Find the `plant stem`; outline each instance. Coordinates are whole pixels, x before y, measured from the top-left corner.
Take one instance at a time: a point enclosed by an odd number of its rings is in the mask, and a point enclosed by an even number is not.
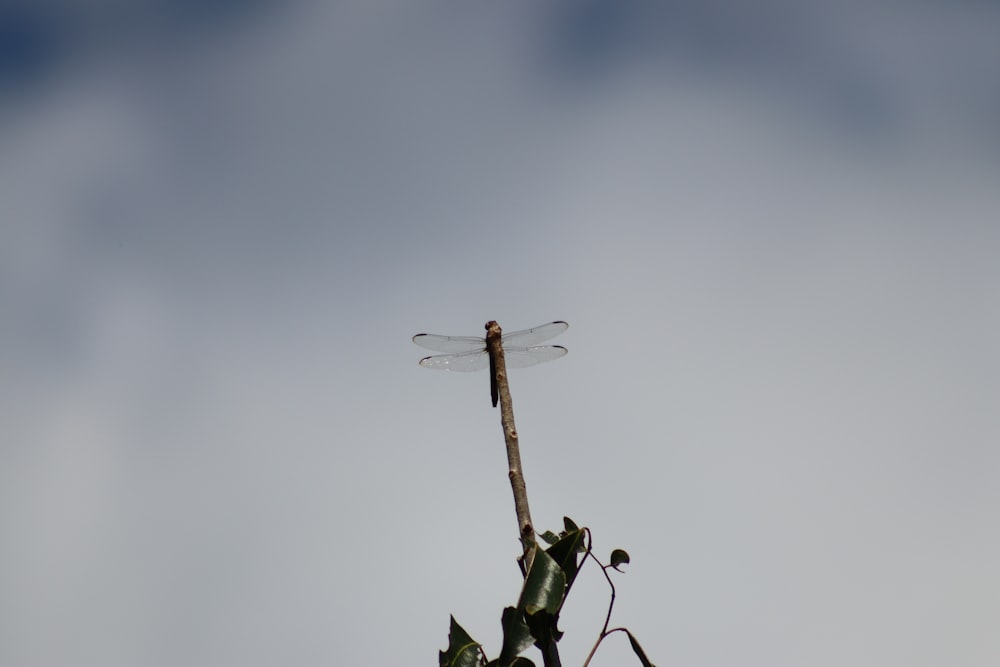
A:
[[[508,462],[508,475],[512,488],[518,525],[519,536],[523,550],[520,560],[523,575],[526,577],[531,568],[537,548],[534,526],[531,518],[520,456],[517,430],[515,426],[512,403],[507,378],[504,354],[501,341],[502,331],[496,320],[486,323],[486,341],[491,363],[490,365],[497,394],[494,394],[494,406],[498,397],[501,410],[501,422],[505,440]],[[561,661],[555,640],[551,638],[542,644],[536,644],[542,654],[544,667],[561,667]]]
[[[533,560],[536,547],[535,532],[530,514],[524,477],[520,457],[518,437],[514,421],[513,410],[501,341],[502,330],[496,321],[491,321],[486,324],[486,336],[487,346],[491,359],[491,368],[494,372],[494,379],[498,388],[502,427],[505,439],[508,463],[508,474],[512,488],[518,525],[518,531],[523,550],[522,559],[522,571],[526,574]]]

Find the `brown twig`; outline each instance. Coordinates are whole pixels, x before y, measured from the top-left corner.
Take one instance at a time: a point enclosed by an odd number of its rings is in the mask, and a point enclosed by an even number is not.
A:
[[[508,462],[508,475],[512,488],[518,525],[518,530],[523,552],[519,560],[521,566],[522,574],[526,577],[531,568],[537,548],[534,526],[530,514],[525,483],[521,464],[517,431],[515,426],[512,403],[507,378],[504,354],[501,341],[502,331],[496,320],[486,323],[486,336],[487,348],[490,356],[491,384],[494,406],[499,402],[501,410],[501,421],[505,440]],[[551,638],[547,641],[536,644],[542,654],[544,667],[561,667],[561,661],[555,640]]]
[[[491,321],[486,324],[486,334],[487,347],[491,360],[491,370],[494,374],[492,380],[498,389],[502,425],[506,446],[508,462],[508,473],[513,493],[519,536],[523,548],[522,561],[522,572],[526,573],[530,568],[536,546],[534,526],[530,514],[525,483],[521,463],[518,440],[501,341],[502,330],[496,321]]]

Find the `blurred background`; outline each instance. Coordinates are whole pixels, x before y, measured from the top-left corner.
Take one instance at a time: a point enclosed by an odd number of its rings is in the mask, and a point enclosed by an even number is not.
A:
[[[657,665],[988,667],[1000,663],[1000,261],[1000,4],[933,0],[859,2],[571,0],[494,2],[7,1],[0,6],[0,665],[17,666],[433,665],[446,644],[450,612],[494,657],[500,648],[500,611],[518,596],[516,525],[497,410],[490,408],[487,374],[449,374],[420,369],[413,333],[479,335],[490,318],[509,331],[564,318],[567,358],[510,374],[529,495],[538,528],[559,529],[564,514],[591,528],[601,557],[622,546],[633,556],[619,583],[613,623],[630,627]],[[563,612],[563,664],[580,665],[603,623],[608,594],[599,571],[587,567]],[[620,634],[599,650],[594,666],[638,664]]]

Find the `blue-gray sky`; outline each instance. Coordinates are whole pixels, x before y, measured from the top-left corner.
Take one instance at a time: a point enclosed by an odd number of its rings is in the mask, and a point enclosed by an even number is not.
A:
[[[516,530],[497,411],[489,406],[488,376],[436,373],[418,368],[413,333],[478,334],[489,318],[510,330],[565,318],[567,358],[511,374],[532,513],[539,526],[557,528],[565,514],[592,528],[600,552],[626,547],[634,560],[619,584],[615,621],[633,629],[657,665],[991,667],[1000,660],[1000,452],[1000,39],[1000,5],[987,2],[653,2],[195,3],[146,0],[138,3],[14,2],[0,10],[0,662],[8,666],[432,665],[445,643],[450,612],[495,655],[501,609],[517,599]],[[594,570],[583,574],[564,614],[563,664],[580,664],[603,621],[607,589]],[[592,665],[633,664],[624,641],[613,637]]]

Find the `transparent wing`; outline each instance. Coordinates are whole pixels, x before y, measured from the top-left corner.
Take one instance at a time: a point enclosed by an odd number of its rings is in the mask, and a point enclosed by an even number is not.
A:
[[[481,350],[485,350],[485,339],[480,337],[466,336],[448,336],[429,334],[417,334],[411,339],[414,343],[420,346],[434,351],[443,352],[458,353]]]
[[[505,350],[508,349],[508,344],[519,346],[534,346],[563,332],[569,327],[568,323],[563,321],[554,321],[529,329],[522,330],[509,333],[503,335],[502,340]]]
[[[547,361],[556,359],[566,355],[568,350],[561,346],[505,347],[504,352],[505,363],[508,368],[521,368],[530,366]]]
[[[466,372],[477,371],[487,368],[489,364],[489,356],[485,350],[474,350],[466,352],[425,357],[419,361],[419,365],[428,368],[451,371]]]

